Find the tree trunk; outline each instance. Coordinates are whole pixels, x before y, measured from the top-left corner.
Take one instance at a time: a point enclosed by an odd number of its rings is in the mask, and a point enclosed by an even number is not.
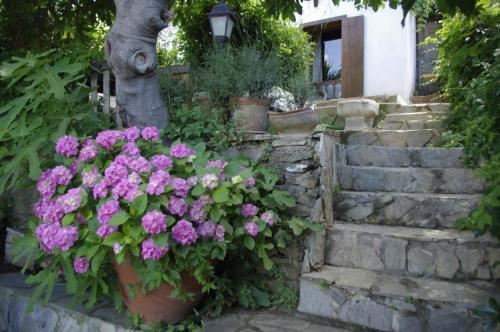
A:
[[[157,62],[156,45],[158,33],[168,25],[171,15],[168,9],[168,0],[114,0],[116,8],[116,19],[105,40],[105,51],[106,59],[116,78],[116,100],[119,107],[124,116],[124,125],[141,127],[152,126],[163,128],[168,125],[168,117],[167,110],[161,98],[157,76]]]

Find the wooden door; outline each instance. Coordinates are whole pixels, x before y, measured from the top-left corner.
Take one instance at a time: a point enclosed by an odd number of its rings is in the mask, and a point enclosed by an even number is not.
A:
[[[364,70],[363,66],[364,62],[364,17],[362,16],[350,17],[342,19],[342,91],[341,98],[354,97],[363,96],[364,74]]]

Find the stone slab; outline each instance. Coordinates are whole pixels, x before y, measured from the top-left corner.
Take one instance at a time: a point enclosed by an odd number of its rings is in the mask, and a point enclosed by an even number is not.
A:
[[[340,223],[336,223],[333,228],[328,228],[325,253],[325,264],[344,267],[360,268],[377,271],[394,271],[401,275],[433,277],[450,280],[475,280],[479,278],[479,268],[489,268],[493,274],[495,266],[486,259],[486,253],[497,249],[500,245],[490,236],[484,236],[475,238],[472,232],[460,232],[456,230],[441,230],[417,229],[410,227],[401,227]]]
[[[399,226],[411,226],[431,228],[443,227],[448,228],[453,228],[457,220],[467,217],[478,206],[481,195],[475,194],[439,194],[417,193],[342,191],[336,194],[335,203],[335,210],[338,220],[360,223]]]
[[[412,112],[408,113],[404,113],[388,114],[382,119],[389,122],[400,122],[412,120],[429,120],[438,118],[443,116],[447,114],[446,113],[438,112]]]
[[[353,145],[345,145],[346,158],[348,165],[357,166],[397,167],[413,167],[436,168],[458,168],[465,167],[461,159],[463,156],[463,148],[442,148],[420,147],[407,148],[379,146]]]
[[[482,320],[474,314],[473,309],[477,305],[486,303],[491,294],[477,286],[465,283],[454,283],[438,281],[430,279],[400,277],[385,273],[368,271],[359,269],[325,266],[321,271],[304,274],[301,280],[299,311],[324,317],[338,320],[381,331],[399,331],[403,332],[414,331],[472,331],[477,332],[481,331]]]
[[[377,130],[349,131],[341,131],[341,142],[350,145],[362,145],[385,146],[410,147],[423,147],[429,145],[437,144],[440,139],[440,131],[435,129],[403,130]]]
[[[424,168],[357,166],[345,166],[340,169],[339,183],[344,190],[367,191],[385,191],[415,193],[434,193],[473,194],[483,192],[485,185],[475,174],[473,170],[460,168]]]

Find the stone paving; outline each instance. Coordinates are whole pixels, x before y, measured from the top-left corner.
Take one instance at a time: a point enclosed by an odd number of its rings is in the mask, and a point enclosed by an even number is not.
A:
[[[34,288],[24,283],[24,277],[18,273],[5,273],[0,275],[0,332],[77,332],[81,331],[96,332],[129,332],[133,331],[127,322],[125,315],[116,312],[110,304],[105,302],[90,309],[78,306],[70,307],[71,296],[65,294],[65,287],[63,283],[56,285],[52,299],[48,304],[36,304],[31,314],[25,311]],[[222,316],[204,321],[204,330],[208,332],[281,332],[291,331],[326,332],[348,332],[349,330],[310,321],[310,317],[292,311],[288,312],[277,310],[257,310],[251,311],[242,309],[232,311]]]

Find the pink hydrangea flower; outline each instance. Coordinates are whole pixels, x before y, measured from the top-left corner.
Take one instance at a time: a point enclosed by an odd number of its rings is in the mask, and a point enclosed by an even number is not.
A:
[[[57,188],[57,184],[54,180],[52,176],[52,171],[50,170],[46,170],[48,171],[43,172],[39,178],[36,187],[37,190],[43,198],[49,198],[53,196],[56,191]]]
[[[130,168],[138,173],[147,173],[151,171],[151,165],[147,159],[141,156],[139,156],[134,159],[130,161],[129,161],[128,165]]]
[[[71,172],[67,167],[63,166],[55,166],[51,171],[51,177],[54,182],[58,185],[64,185],[62,186],[68,185],[71,181],[72,177]]]
[[[127,142],[122,148],[122,152],[125,153],[126,153],[131,156],[135,156],[140,154],[140,150],[136,143],[132,142]]]
[[[89,266],[89,262],[86,257],[79,257],[74,260],[73,265],[74,271],[77,273],[82,274],[88,271]]]
[[[146,190],[148,194],[153,195],[159,196],[160,195],[165,191],[165,186],[169,183],[170,179],[170,175],[166,172],[162,170],[159,170],[155,172],[150,176],[148,185]]]
[[[187,204],[183,198],[178,198],[174,196],[170,196],[169,201],[169,212],[172,214],[176,215],[181,216],[185,215],[188,209],[188,205]]]
[[[84,191],[83,189],[79,188],[74,188],[69,190],[67,190],[69,191],[65,194],[59,197],[56,202],[63,208],[64,213],[70,213],[77,210],[80,206],[81,205],[82,195]]]
[[[111,187],[116,185],[123,179],[128,177],[128,170],[126,166],[121,165],[114,162],[113,162],[105,169],[104,174],[104,181],[105,181],[107,185]]]
[[[214,203],[214,202],[210,196],[211,195],[205,194],[204,194],[199,197],[198,201],[202,202],[205,205],[209,205]]]
[[[81,174],[82,180],[82,184],[87,187],[90,188],[94,188],[95,185],[99,182],[101,178],[98,168],[94,165],[89,171],[83,170]]]
[[[179,178],[172,178],[169,184],[173,186],[174,188],[174,193],[179,197],[185,197],[187,196],[189,191],[189,187],[185,179]]]
[[[183,158],[188,157],[194,154],[194,151],[190,149],[184,144],[175,144],[177,145],[173,145],[170,150],[170,155],[175,158]]]
[[[76,240],[78,240],[78,228],[75,226],[61,227],[60,223],[53,223],[47,224],[43,223],[38,225],[35,231],[35,235],[40,242],[41,247],[45,252],[50,253],[55,249],[59,249],[62,251],[68,251],[73,245]]]
[[[248,221],[250,222],[245,223],[244,228],[245,232],[250,235],[254,237],[255,236],[256,236],[259,230],[259,229],[258,225],[254,222],[252,221]]]
[[[197,234],[195,229],[190,222],[184,219],[180,219],[172,229],[172,237],[174,241],[175,241],[183,246],[191,244],[195,242],[197,238]]]
[[[160,139],[160,134],[158,129],[154,127],[144,127],[146,128],[142,129],[142,136],[145,140],[152,141],[159,141]]]
[[[74,156],[78,154],[78,149],[79,145],[78,138],[73,136],[67,135],[58,139],[58,140],[55,147],[56,152],[66,157],[70,157]]]
[[[256,206],[252,204],[243,204],[241,207],[240,212],[243,217],[252,217],[256,215],[258,210]]]
[[[187,181],[188,186],[192,187],[196,185],[197,183],[197,178],[196,176],[192,176],[188,178]]]
[[[206,174],[202,176],[201,182],[203,187],[206,188],[213,189],[217,187],[219,178],[218,177],[216,174]]]
[[[36,202],[35,202],[33,211],[35,216],[40,219],[43,219],[44,216],[48,208],[48,207],[52,202],[50,199],[42,197],[41,199]]]
[[[64,209],[62,205],[58,202],[53,202],[51,201],[46,207],[45,213],[44,213],[43,217],[43,221],[47,222],[48,223],[59,223],[62,219],[64,215]]]
[[[80,164],[80,160],[76,159],[71,163],[69,170],[72,177],[76,175],[78,172],[78,171]]]
[[[82,145],[82,147],[80,151],[78,159],[79,159],[83,161],[90,161],[95,159],[98,153],[98,149],[95,145],[93,140],[87,139]]]
[[[124,198],[126,201],[131,202],[137,197],[142,194],[142,193],[137,185],[129,182],[127,177],[125,178],[112,188],[112,194],[114,199]]]
[[[102,225],[97,229],[96,233],[99,237],[103,239],[103,240],[107,238],[110,234],[114,233],[118,230],[118,226]]]
[[[124,137],[128,140],[126,141],[132,142],[136,141],[140,136],[141,133],[139,128],[138,130],[138,128],[134,126],[135,127],[131,127],[124,130]]]
[[[95,185],[93,189],[93,195],[94,199],[100,198],[103,199],[107,197],[108,193],[108,187],[105,181],[103,180]]]
[[[169,168],[172,167],[173,163],[171,159],[168,157],[164,155],[158,154],[159,155],[154,155],[151,160],[151,163],[159,170],[164,170]]]
[[[95,140],[98,145],[107,150],[111,150],[117,142],[117,141],[123,137],[123,133],[119,131],[115,130],[108,130],[100,132],[97,136]]]
[[[197,221],[195,222],[200,223],[204,221],[208,217],[208,213],[204,210],[205,203],[201,201],[197,200],[195,201],[194,201],[192,206],[190,209],[190,217],[192,221]]]
[[[250,188],[254,186],[255,186],[256,181],[255,180],[253,177],[250,177],[250,178],[245,181],[244,180],[244,185],[246,188]]]
[[[98,221],[99,221],[101,225],[107,225],[109,221],[114,215],[120,211],[119,201],[115,200],[111,200],[107,202],[106,202],[99,207],[98,210]]]
[[[128,168],[128,165],[131,160],[132,159],[128,156],[123,154],[119,154],[121,155],[116,156],[114,160],[113,159],[113,164],[124,166],[127,166]]]
[[[154,210],[145,214],[141,219],[141,223],[145,231],[149,234],[158,234],[162,232],[166,231],[167,225],[167,219],[165,215],[158,210]]]
[[[271,225],[273,225],[275,222],[274,216],[272,211],[268,211],[261,214],[260,218],[268,224]]]
[[[86,224],[87,222],[86,218],[81,213],[77,213],[75,217],[76,220],[78,224]]]
[[[217,225],[214,232],[213,237],[214,240],[218,242],[220,242],[224,241],[225,230],[223,226],[221,225]]]
[[[140,185],[142,183],[142,179],[141,178],[136,172],[133,172],[129,174],[128,178],[128,182],[129,182],[136,185]]]
[[[115,254],[119,254],[123,249],[123,245],[118,244],[120,243],[115,242],[112,247]]]
[[[220,171],[220,177],[219,177],[221,181],[224,181],[225,178],[224,173],[224,169],[226,165],[227,167],[227,163],[221,160],[216,160],[212,161],[209,161],[206,166],[207,169],[214,168],[218,168]]]
[[[148,239],[144,241],[143,240],[141,247],[142,247],[141,252],[141,254],[144,260],[158,260],[164,256],[169,250],[169,246],[161,247],[157,247],[154,243],[153,239]]]
[[[215,232],[216,225],[215,223],[211,221],[207,221],[207,222],[202,223],[198,226],[197,231],[198,235],[201,237],[211,237],[213,236]]]

